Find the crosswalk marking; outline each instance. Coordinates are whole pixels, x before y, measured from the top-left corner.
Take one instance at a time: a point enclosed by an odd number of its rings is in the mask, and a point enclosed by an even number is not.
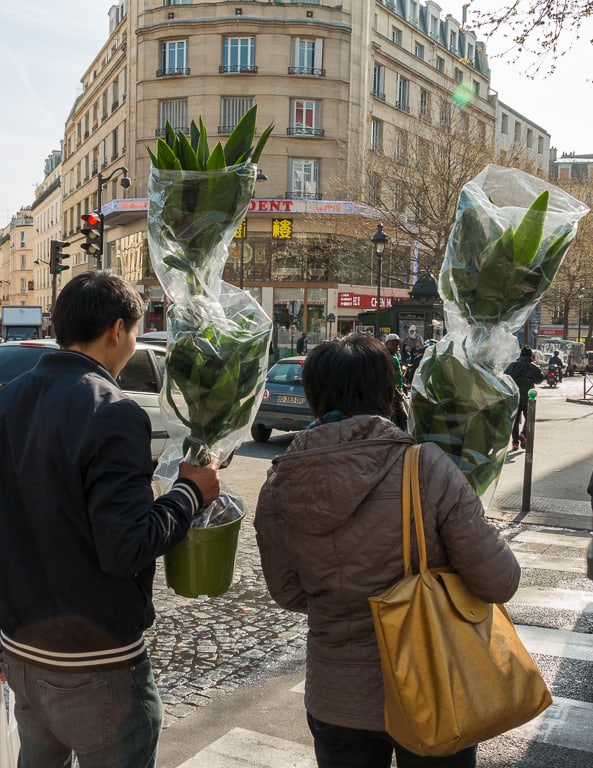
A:
[[[570,749],[593,753],[593,730],[591,726],[593,719],[593,704],[586,702],[554,697],[553,704],[537,718],[512,731],[523,738]]]
[[[543,544],[547,546],[561,546],[579,548],[585,551],[589,543],[590,539],[586,537],[570,535],[560,531],[537,531],[527,530],[521,532],[512,539],[514,550],[517,543],[536,544]]]
[[[527,605],[542,608],[575,612],[588,614],[593,612],[593,593],[584,591],[538,587],[520,587],[508,604],[512,605]]]
[[[317,768],[313,748],[309,746],[245,729],[235,727],[194,756],[182,764],[179,768],[250,768]]]
[[[570,557],[558,557],[545,555],[545,560],[540,553],[527,552],[515,549],[514,553],[519,563],[522,568],[536,568],[544,570],[550,570],[584,574],[586,567],[584,554],[580,558]]]
[[[593,635],[576,632],[558,630],[526,625],[516,625],[517,632],[530,654],[541,654],[584,661],[593,662]]]

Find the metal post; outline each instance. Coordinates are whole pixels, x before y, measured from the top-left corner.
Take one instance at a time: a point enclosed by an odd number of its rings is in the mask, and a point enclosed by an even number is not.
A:
[[[239,284],[239,288],[242,290],[244,286],[244,259],[245,237],[245,232],[242,224],[242,232],[240,250],[240,267]]]
[[[376,249],[377,261],[377,299],[376,306],[375,329],[375,337],[379,338],[380,332],[379,334],[380,322],[379,317],[380,305],[381,289],[382,267],[382,254]]]
[[[528,394],[528,401],[527,414],[524,429],[526,440],[526,444],[524,474],[523,490],[521,512],[526,514],[530,509],[530,504],[532,480],[533,456],[537,390],[531,389]]]

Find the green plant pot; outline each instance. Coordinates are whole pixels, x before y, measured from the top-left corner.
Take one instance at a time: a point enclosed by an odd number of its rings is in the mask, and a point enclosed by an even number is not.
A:
[[[167,585],[173,589],[178,595],[191,598],[206,595],[212,597],[221,595],[229,589],[233,579],[239,532],[246,510],[243,501],[234,497],[236,501],[242,509],[242,517],[222,525],[200,528],[190,528],[186,537],[168,552],[164,557],[165,570]]]

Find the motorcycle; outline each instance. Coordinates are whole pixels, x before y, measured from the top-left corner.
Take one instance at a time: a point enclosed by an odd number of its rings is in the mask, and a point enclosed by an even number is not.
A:
[[[559,380],[559,369],[558,365],[554,364],[549,364],[546,376],[546,380],[549,387],[553,388],[557,387]]]

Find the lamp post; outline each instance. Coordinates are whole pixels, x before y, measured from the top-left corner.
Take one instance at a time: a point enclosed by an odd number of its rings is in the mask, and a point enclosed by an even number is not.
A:
[[[240,260],[239,288],[242,290],[244,286],[244,256],[245,242],[247,235],[247,219],[246,216],[240,226],[241,231]],[[267,181],[268,179],[267,175],[261,171],[258,171],[256,177],[256,181]]]
[[[581,322],[582,300],[584,297],[584,293],[580,292],[578,295],[578,330],[576,342],[580,342],[581,332]]]
[[[381,290],[382,266],[382,259],[388,238],[386,234],[383,231],[383,224],[379,223],[376,231],[371,239],[377,259],[377,299],[375,321],[375,337],[379,339],[379,330],[380,326],[379,317]]]
[[[112,171],[108,176],[104,177],[100,171],[97,175],[97,211],[100,217],[102,216],[102,191],[104,186],[115,176],[119,173],[124,173],[120,183],[123,189],[127,189],[131,186],[132,181],[128,176],[128,169],[124,166],[120,166]],[[97,269],[102,269],[102,251],[96,255],[97,261]]]

